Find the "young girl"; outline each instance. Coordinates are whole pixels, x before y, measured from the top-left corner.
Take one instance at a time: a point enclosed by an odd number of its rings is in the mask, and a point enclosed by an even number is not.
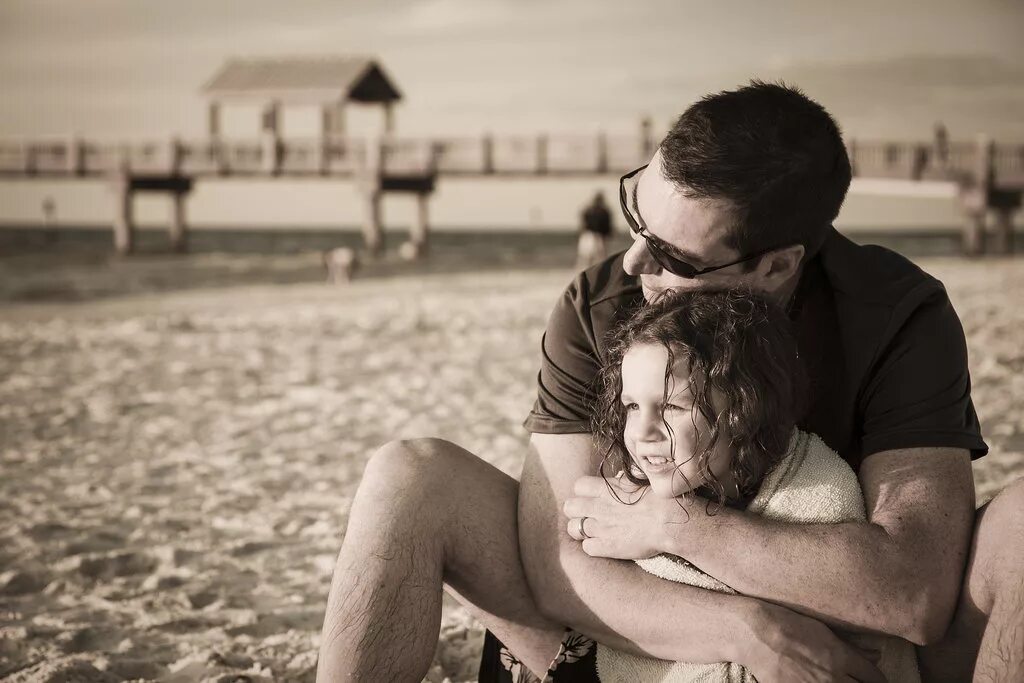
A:
[[[856,477],[850,467],[817,437],[796,430],[805,391],[804,375],[785,312],[756,295],[735,290],[673,292],[644,307],[615,331],[601,378],[600,394],[593,419],[595,437],[605,454],[600,475],[625,478],[651,495],[684,499],[697,494],[708,500],[709,509],[726,504],[778,520],[808,523],[830,523],[865,519],[864,501]],[[754,681],[742,666],[728,663],[701,665],[644,658],[600,646],[597,650],[597,670],[602,681]],[[890,681],[919,681],[913,645],[894,637],[856,636],[856,645],[880,652],[879,667]],[[736,592],[677,556],[661,555],[637,562],[642,568],[663,578],[721,592]]]

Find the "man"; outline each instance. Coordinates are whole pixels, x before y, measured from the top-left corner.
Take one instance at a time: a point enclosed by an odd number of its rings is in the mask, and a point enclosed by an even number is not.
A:
[[[820,106],[788,87],[753,82],[749,87],[708,97],[687,109],[647,166],[623,178],[624,216],[635,233],[632,248],[581,274],[554,308],[544,340],[538,399],[525,425],[533,434],[519,483],[454,444],[431,439],[385,445],[371,458],[352,508],[328,603],[318,679],[417,680],[425,673],[436,645],[442,582],[490,631],[481,679],[549,671],[554,680],[594,680],[592,657],[573,648],[577,632],[620,649],[670,660],[740,662],[761,681],[880,680],[876,669],[831,630],[868,630],[900,636],[921,645],[922,670],[928,680],[1019,680],[1024,676],[1024,486],[1018,481],[975,515],[970,459],[986,452],[970,398],[963,332],[940,284],[897,255],[882,249],[857,247],[830,228],[851,181],[849,162],[836,125]],[[855,468],[864,491],[869,523],[788,526],[727,509],[709,517],[698,503],[685,509],[649,496],[634,505],[618,504],[594,475],[601,458],[591,445],[586,418],[605,333],[620,318],[663,289],[729,284],[758,288],[788,306],[811,381],[810,411],[800,427],[817,433]],[[628,560],[665,551],[680,555],[738,590],[741,596],[710,593],[648,575]]]
[[[607,255],[607,239],[611,232],[611,217],[604,199],[603,193],[598,192],[584,210],[581,215],[581,224],[578,242],[576,268],[581,269],[586,268],[605,259]]]

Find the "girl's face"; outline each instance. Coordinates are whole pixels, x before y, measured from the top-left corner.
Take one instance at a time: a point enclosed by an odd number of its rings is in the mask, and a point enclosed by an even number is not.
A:
[[[668,380],[668,399],[665,390],[668,350],[661,344],[639,344],[630,348],[624,356],[621,365],[622,386],[621,401],[627,412],[623,439],[635,465],[649,481],[654,494],[663,498],[677,497],[706,483],[706,479],[699,474],[698,455],[708,443],[710,426],[699,410],[695,409],[686,359],[677,359]],[[711,456],[710,468],[724,487],[727,497],[735,493],[735,484],[728,470],[731,460],[726,434],[720,434],[716,447]]]

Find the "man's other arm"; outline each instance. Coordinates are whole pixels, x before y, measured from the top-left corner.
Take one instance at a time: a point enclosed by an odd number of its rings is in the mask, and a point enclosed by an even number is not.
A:
[[[954,612],[966,562],[974,514],[974,488],[968,451],[948,448],[915,448],[876,453],[865,459],[859,472],[868,514],[868,523],[807,525],[775,522],[742,511],[722,510],[717,516],[694,518],[696,525],[676,524],[676,540],[667,551],[677,553],[742,593],[776,602],[842,627],[888,633],[921,644],[941,638]]]

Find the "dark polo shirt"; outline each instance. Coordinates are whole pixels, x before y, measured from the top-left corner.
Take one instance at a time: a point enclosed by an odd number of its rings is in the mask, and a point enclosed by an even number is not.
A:
[[[857,471],[864,457],[885,450],[918,447],[952,447],[968,449],[974,459],[988,453],[971,398],[966,346],[962,327],[941,283],[900,255],[878,246],[858,246],[833,229],[818,255],[806,264],[791,308],[801,359],[805,362],[810,382],[809,410],[799,427],[819,435]],[[621,253],[577,275],[552,310],[543,340],[538,397],[525,425],[530,432],[560,434],[589,432],[589,407],[593,404],[596,374],[605,358],[607,333],[644,302],[637,278],[624,273]]]

